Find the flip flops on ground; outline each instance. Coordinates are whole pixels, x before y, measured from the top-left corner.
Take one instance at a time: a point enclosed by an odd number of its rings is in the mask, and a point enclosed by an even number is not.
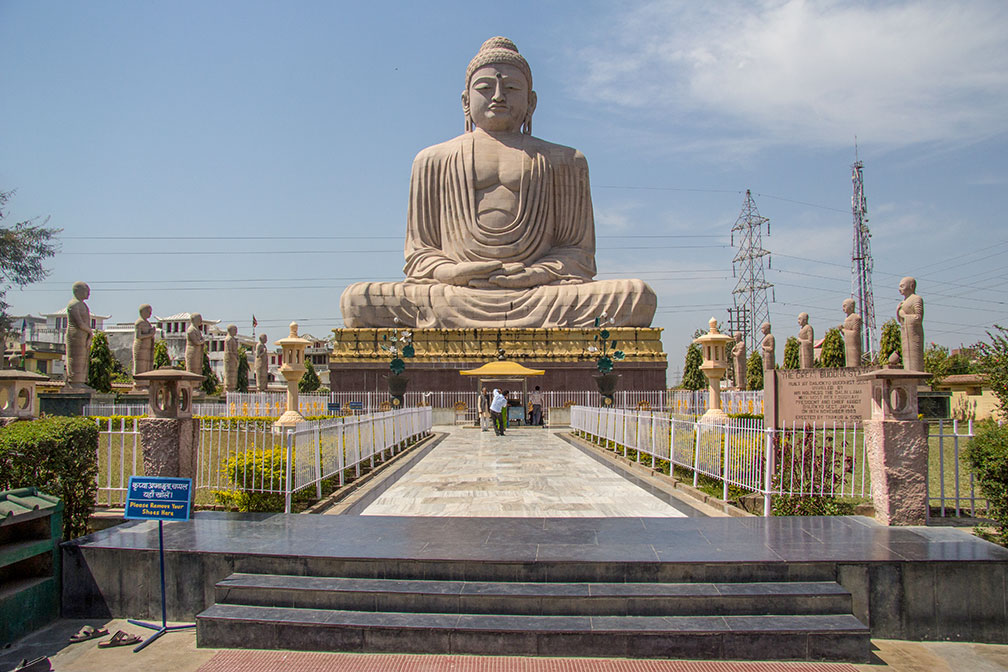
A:
[[[108,635],[108,631],[103,628],[95,628],[89,625],[85,625],[75,634],[68,639],[72,643],[81,642]]]
[[[99,648],[107,648],[137,644],[142,641],[140,637],[121,630],[119,630],[108,640],[98,644]]]

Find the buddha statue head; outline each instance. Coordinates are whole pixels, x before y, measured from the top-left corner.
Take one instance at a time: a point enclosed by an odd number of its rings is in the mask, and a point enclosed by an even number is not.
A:
[[[531,135],[531,123],[537,100],[536,94],[532,88],[532,77],[530,67],[511,40],[497,36],[485,41],[476,55],[470,62],[466,71],[466,87],[462,94],[462,100],[466,131],[471,132],[477,127],[490,132],[520,132],[527,135]]]

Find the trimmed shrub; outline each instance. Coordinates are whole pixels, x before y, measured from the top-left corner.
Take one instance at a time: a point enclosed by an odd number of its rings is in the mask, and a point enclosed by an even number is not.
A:
[[[800,344],[798,340],[795,336],[789,336],[786,341],[784,350],[782,368],[785,369],[795,370],[799,368],[800,364]]]
[[[974,437],[968,442],[964,454],[965,462],[975,476],[981,490],[988,500],[990,509],[990,514],[995,523],[996,532],[992,540],[1008,547],[1008,426],[1002,426],[991,420],[986,420],[976,425]]]
[[[846,355],[843,337],[839,328],[833,328],[827,331],[822,345],[819,363],[820,367],[825,368],[843,368],[845,364]]]
[[[682,389],[693,390],[700,390],[707,388],[707,382],[699,367],[703,364],[703,356],[699,345],[695,343],[691,343],[688,347],[685,357],[683,377],[680,386]]]
[[[41,491],[61,498],[64,502],[63,539],[70,539],[86,534],[88,520],[94,508],[97,494],[97,461],[98,429],[92,419],[79,417],[50,417],[31,421],[15,422],[0,431],[0,490],[24,487],[36,487]]]
[[[746,390],[764,390],[764,374],[762,357],[761,352],[753,351],[748,358],[746,365]]]

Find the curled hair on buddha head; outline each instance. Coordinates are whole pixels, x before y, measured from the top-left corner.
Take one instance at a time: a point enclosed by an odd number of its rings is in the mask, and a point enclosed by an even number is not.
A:
[[[468,91],[473,74],[482,67],[494,64],[504,64],[511,65],[519,69],[525,76],[528,84],[530,104],[521,128],[522,134],[531,135],[532,121],[532,116],[534,109],[535,94],[532,87],[533,82],[530,66],[526,60],[519,52],[513,41],[505,37],[497,36],[484,41],[478,52],[470,62],[466,70],[465,88],[462,97],[466,133],[475,129],[469,113]]]

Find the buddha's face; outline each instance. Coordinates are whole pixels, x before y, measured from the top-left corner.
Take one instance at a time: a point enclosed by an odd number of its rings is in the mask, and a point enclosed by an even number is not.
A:
[[[509,132],[518,132],[529,110],[530,102],[529,86],[524,74],[517,67],[506,64],[490,64],[479,69],[473,74],[468,90],[469,114],[475,126],[486,131]]]

